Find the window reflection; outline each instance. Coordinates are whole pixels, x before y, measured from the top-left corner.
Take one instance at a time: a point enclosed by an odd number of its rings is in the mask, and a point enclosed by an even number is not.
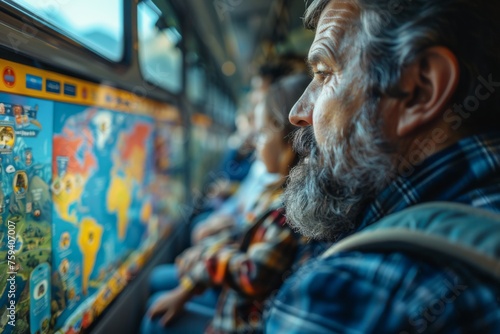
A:
[[[145,79],[170,91],[176,93],[180,91],[182,87],[182,54],[178,44],[181,42],[181,36],[178,29],[178,24],[172,12],[167,13],[163,13],[150,1],[144,1],[138,4],[138,23],[139,45],[139,60],[142,74]]]
[[[117,0],[12,0],[32,13],[38,19],[43,20],[52,25],[54,29],[64,34],[95,52],[113,61],[120,61],[123,57],[124,42],[123,1]]]

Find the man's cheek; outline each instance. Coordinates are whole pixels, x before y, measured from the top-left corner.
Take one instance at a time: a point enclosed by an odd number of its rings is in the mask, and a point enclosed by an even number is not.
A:
[[[315,115],[313,130],[314,128],[314,134],[316,141],[319,146],[323,146],[322,145],[326,139],[327,134],[329,125],[324,117],[317,116],[317,118]]]
[[[338,119],[338,115],[335,103],[333,99],[328,99],[320,97],[316,103],[313,115],[313,119],[314,131],[317,142],[320,144],[324,143],[329,136],[333,133],[337,132],[338,125],[336,123]]]

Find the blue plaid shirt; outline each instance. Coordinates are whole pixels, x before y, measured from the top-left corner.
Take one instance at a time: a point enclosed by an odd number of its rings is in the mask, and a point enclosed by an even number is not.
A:
[[[311,261],[283,286],[266,317],[266,332],[271,334],[278,333],[445,333],[500,333],[500,285],[478,276],[463,267],[438,265],[401,253],[373,253],[345,252],[325,258],[318,258]],[[427,159],[407,177],[399,177],[369,205],[363,217],[358,231],[390,214],[420,203],[436,201],[449,201],[463,203],[500,213],[500,134],[491,134],[469,137]]]

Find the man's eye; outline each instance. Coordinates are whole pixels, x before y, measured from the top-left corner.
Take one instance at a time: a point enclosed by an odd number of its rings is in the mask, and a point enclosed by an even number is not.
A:
[[[323,71],[315,71],[314,74],[315,78],[320,81],[324,81],[329,77],[330,73]]]

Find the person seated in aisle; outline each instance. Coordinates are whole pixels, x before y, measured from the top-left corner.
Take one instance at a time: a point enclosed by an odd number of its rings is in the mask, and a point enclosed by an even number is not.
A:
[[[210,213],[219,209],[223,203],[235,193],[242,182],[247,176],[255,159],[255,155],[253,121],[253,111],[249,106],[244,104],[237,112],[235,120],[236,131],[227,139],[227,147],[218,171],[211,172],[209,175],[210,181],[206,188],[202,205],[205,215],[201,214],[196,221],[201,221]]]
[[[191,245],[195,245],[205,238],[222,232],[231,233],[231,229],[243,223],[250,212],[254,204],[265,187],[279,179],[279,175],[273,173],[269,173],[262,161],[256,159],[252,164],[247,175],[239,185],[234,195],[225,200],[216,210],[210,204],[208,208],[205,208],[205,212],[194,217],[191,222],[192,227],[191,236]],[[250,128],[246,132],[250,138],[255,135],[254,124],[255,114],[255,109],[262,101],[266,95],[271,85],[284,76],[296,73],[301,73],[305,66],[302,60],[302,66],[297,65],[298,56],[287,55],[261,66],[257,75],[252,78],[252,89],[247,98],[245,109],[247,109],[246,116]],[[214,203],[213,199],[204,202]],[[247,142],[248,146],[254,143]],[[209,198],[208,193],[204,197]]]
[[[287,121],[288,111],[306,88],[309,81],[308,75],[301,74],[287,77],[272,85],[265,99],[256,109],[257,148],[258,156],[266,166],[268,172],[280,175],[279,180],[267,186],[254,206],[247,222],[228,238],[207,238],[181,255],[175,265],[167,265],[157,268],[152,278],[155,294],[150,298],[148,310],[141,327],[141,333],[181,333],[190,332],[227,333],[262,332],[261,315],[267,300],[279,287],[284,279],[294,268],[294,263],[301,262],[310,256],[307,241],[294,232],[286,223],[285,212],[282,207],[282,195],[288,173],[298,160],[290,141],[290,135],[297,129]],[[221,289],[218,297],[215,289]]]

